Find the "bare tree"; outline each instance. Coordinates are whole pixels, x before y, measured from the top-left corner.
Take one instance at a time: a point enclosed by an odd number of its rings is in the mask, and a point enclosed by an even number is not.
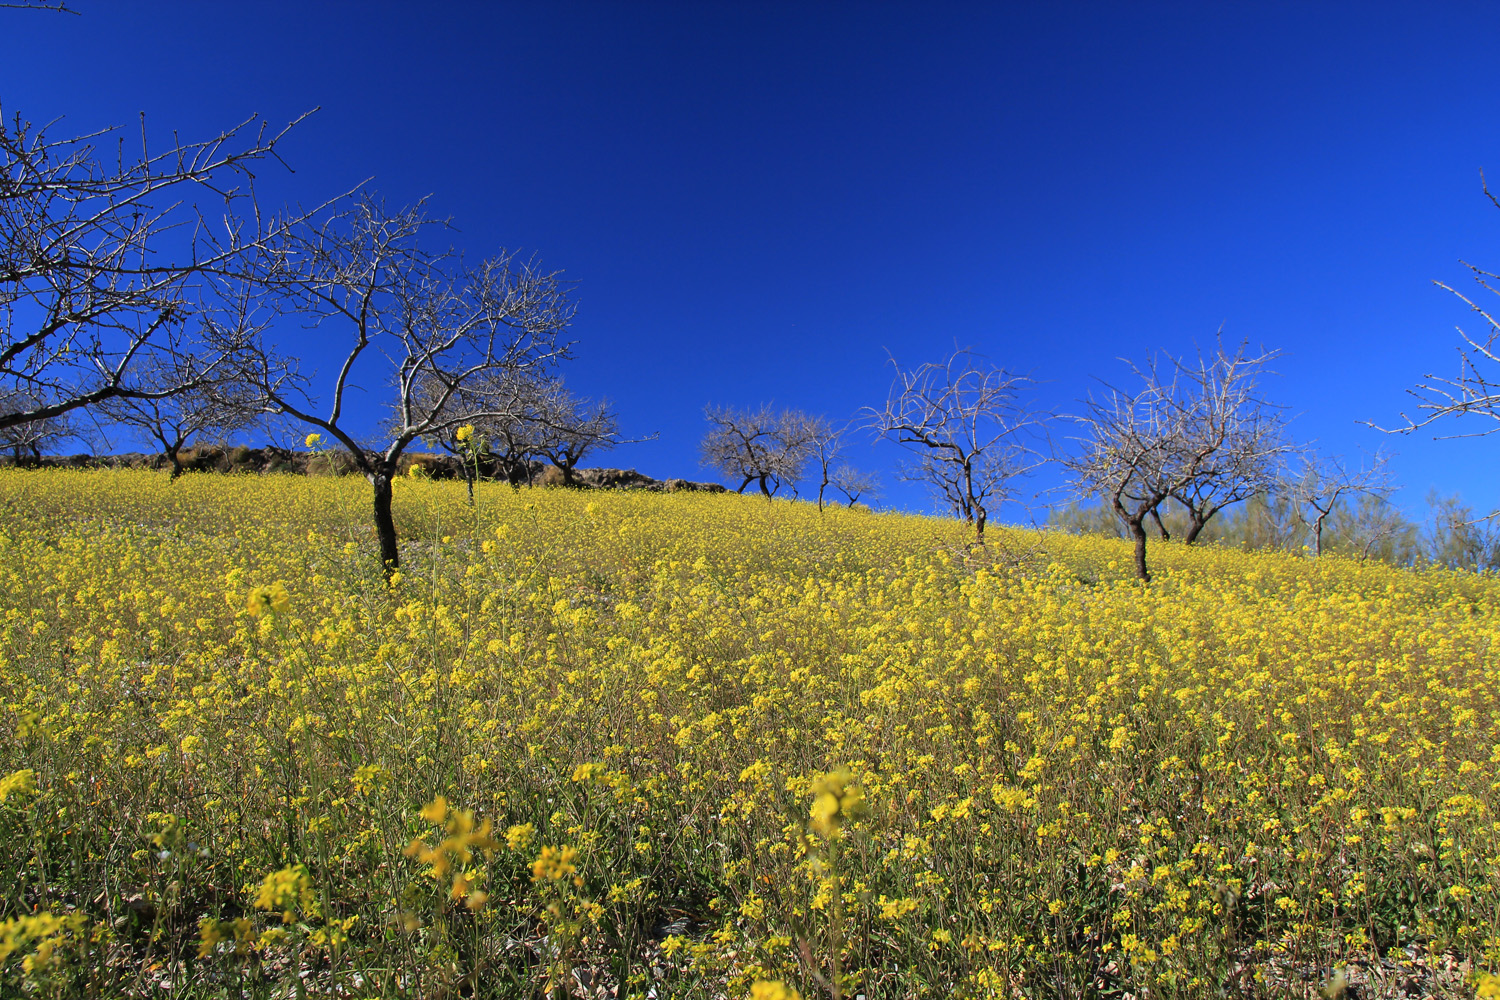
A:
[[[839,426],[824,417],[809,417],[806,427],[809,457],[818,474],[817,509],[821,512],[824,506],[826,491],[834,485],[834,480],[840,467],[834,466],[841,454],[847,425]]]
[[[1323,552],[1324,527],[1343,499],[1364,496],[1387,498],[1394,488],[1386,456],[1378,451],[1368,463],[1352,467],[1340,456],[1323,454],[1309,448],[1302,452],[1283,475],[1282,490],[1290,499],[1299,521],[1312,533],[1314,553],[1320,556]]]
[[[1290,449],[1284,435],[1285,423],[1281,410],[1249,397],[1231,409],[1214,415],[1215,406],[1204,407],[1203,422],[1194,429],[1202,443],[1222,436],[1222,442],[1190,480],[1172,491],[1171,496],[1184,510],[1189,522],[1182,541],[1189,546],[1195,543],[1210,520],[1225,508],[1275,488],[1280,460]],[[1229,373],[1229,364],[1221,362],[1200,366],[1192,381],[1205,397],[1222,396],[1225,389],[1214,382]],[[1152,512],[1160,527],[1159,509]],[[1269,360],[1269,354],[1256,361]]]
[[[828,486],[844,496],[849,506],[854,506],[862,496],[877,497],[879,489],[879,477],[873,473],[864,472],[848,464],[841,464],[834,469],[828,480]]]
[[[1500,534],[1488,518],[1476,517],[1472,509],[1462,503],[1458,496],[1442,496],[1434,490],[1428,493],[1427,501],[1431,509],[1431,524],[1426,533],[1427,558],[1434,564],[1451,569],[1463,569],[1478,573],[1495,570],[1500,564]]]
[[[700,445],[703,465],[741,479],[737,492],[742,493],[754,481],[762,493],[769,500],[784,483],[793,483],[799,479],[809,458],[811,446],[810,432],[811,418],[797,410],[773,411],[768,405],[754,411],[711,406],[705,409],[705,416],[711,426]]]
[[[393,483],[403,451],[416,439],[444,437],[459,427],[511,415],[515,403],[509,391],[518,379],[540,378],[570,347],[559,339],[574,314],[562,277],[506,251],[470,267],[453,250],[434,254],[422,248],[418,237],[433,225],[418,206],[391,212],[373,197],[361,197],[349,208],[293,232],[278,249],[278,267],[264,279],[280,292],[282,308],[301,316],[324,336],[346,336],[349,346],[319,405],[308,378],[282,367],[262,349],[255,350],[248,371],[267,411],[296,419],[337,439],[372,485],[374,519],[382,563],[390,574],[399,566],[398,540],[392,512]],[[365,440],[355,429],[348,409],[357,381],[373,376],[389,390],[389,417],[381,440]]]
[[[1078,493],[1099,496],[1128,530],[1134,544],[1134,565],[1139,580],[1148,581],[1145,522],[1148,517],[1159,518],[1159,505],[1179,492],[1202,505],[1198,513],[1203,522],[1243,488],[1244,471],[1243,453],[1258,457],[1258,450],[1280,439],[1245,430],[1270,425],[1268,404],[1260,397],[1258,379],[1272,354],[1247,355],[1245,344],[1231,354],[1221,342],[1213,354],[1192,364],[1159,355],[1143,366],[1130,364],[1140,388],[1130,392],[1106,385],[1107,393],[1089,400],[1083,413],[1072,418],[1081,428],[1082,453],[1063,459]]]
[[[65,414],[8,425],[0,424],[0,450],[10,451],[15,466],[39,465],[43,451],[61,441],[80,436],[78,430],[69,419],[69,415]],[[23,391],[0,391],[0,414],[34,408],[39,404]]]
[[[152,151],[143,119],[136,152],[127,151],[126,134],[115,129],[59,139],[17,116],[8,122],[0,115],[0,386],[32,400],[29,406],[0,413],[0,428],[53,418],[111,398],[158,399],[221,378],[252,336],[256,288],[247,282],[252,263],[294,220],[263,217],[255,204],[254,168],[277,157],[277,145],[296,122],[275,133],[253,118],[202,142],[177,141]],[[144,377],[162,371],[174,372],[178,381],[163,384]]]
[[[532,373],[499,371],[476,379],[469,391],[487,399],[493,412],[479,416],[467,424],[449,427],[433,438],[442,449],[459,458],[472,504],[475,481],[480,478],[500,477],[514,487],[530,482],[539,451],[540,414],[550,381],[536,378]]]
[[[1331,550],[1334,546],[1360,560],[1377,559],[1393,565],[1416,565],[1422,558],[1420,527],[1405,517],[1386,495],[1362,494],[1351,503],[1343,504],[1335,510],[1325,526],[1325,546]]]
[[[539,405],[533,419],[535,423],[535,450],[562,472],[564,485],[576,485],[575,469],[588,454],[610,450],[625,441],[620,435],[618,417],[611,410],[608,400],[595,401],[575,396],[559,381],[555,380],[540,394]]]
[[[983,544],[985,527],[992,509],[1015,495],[1014,481],[1040,464],[1041,458],[1034,442],[1045,418],[1024,403],[1032,381],[990,364],[969,349],[955,350],[943,363],[928,363],[907,371],[891,358],[896,374],[884,409],[868,409],[868,426],[880,437],[896,442],[917,455],[917,462],[902,469],[901,478],[925,484],[958,516],[974,528],[976,544]]]
[[[171,396],[115,397],[100,404],[99,411],[111,422],[137,431],[156,443],[171,469],[170,480],[176,481],[184,471],[180,453],[190,440],[209,434],[227,435],[250,426],[256,419],[257,396],[249,386],[227,377],[212,382],[193,384]],[[143,373],[140,383],[147,386],[182,385],[180,376],[170,371]]]

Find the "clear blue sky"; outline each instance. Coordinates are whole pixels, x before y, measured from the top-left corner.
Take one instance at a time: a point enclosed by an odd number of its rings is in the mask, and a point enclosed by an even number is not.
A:
[[[628,432],[661,434],[605,459],[658,476],[696,476],[703,405],[776,403],[842,417],[885,397],[885,350],[912,364],[939,357],[957,341],[1044,382],[1042,403],[1065,410],[1128,357],[1208,343],[1216,330],[1286,352],[1271,392],[1297,414],[1296,433],[1346,454],[1388,446],[1413,513],[1429,487],[1460,493],[1477,508],[1500,504],[1500,440],[1387,439],[1356,422],[1397,420],[1405,389],[1427,370],[1453,371],[1462,305],[1431,283],[1466,281],[1460,258],[1500,269],[1500,213],[1481,194],[1480,169],[1500,179],[1500,88],[1494,73],[1500,10],[1495,4],[809,3],[210,3],[74,0],[82,16],[0,10],[0,103],[35,121],[66,115],[65,131],[133,121],[143,110],[154,127],[202,137],[255,111],[278,123],[321,105],[285,149],[296,175],[270,177],[273,194],[312,201],[366,178],[392,202],[431,196],[435,212],[454,216],[464,248],[524,247],[577,280],[576,358],[565,374],[578,391],[614,398]],[[890,482],[898,449],[858,443],[853,458],[886,474],[889,501],[922,509],[923,495]],[[306,361],[326,369],[337,346],[307,345]]]

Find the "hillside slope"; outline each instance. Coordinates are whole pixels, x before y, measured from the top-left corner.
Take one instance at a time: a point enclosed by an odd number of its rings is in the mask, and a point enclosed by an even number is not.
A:
[[[581,994],[625,980],[632,994],[744,997],[755,980],[780,980],[820,997],[837,975],[847,996],[1307,995],[1339,966],[1370,995],[1472,994],[1461,974],[1494,967],[1500,879],[1495,763],[1500,760],[1499,581],[1471,575],[1162,545],[1149,588],[1130,580],[1124,542],[996,529],[990,551],[968,552],[953,522],[723,495],[519,490],[484,483],[471,510],[458,483],[402,481],[396,497],[404,569],[388,587],[369,553],[365,484],[345,479],[187,477],[174,485],[149,472],[0,472],[0,874],[9,984],[87,980],[116,993],[221,995],[307,970],[310,989],[361,989],[360,996],[526,995],[554,980]]]

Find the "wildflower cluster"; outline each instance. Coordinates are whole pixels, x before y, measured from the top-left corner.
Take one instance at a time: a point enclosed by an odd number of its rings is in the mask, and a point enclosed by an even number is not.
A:
[[[477,886],[481,877],[470,868],[477,850],[488,857],[501,847],[492,836],[492,821],[488,819],[476,826],[472,811],[451,809],[443,796],[438,796],[421,810],[421,819],[441,829],[440,835],[431,846],[421,838],[413,839],[404,850],[404,854],[428,866],[427,875],[441,884],[452,876],[448,894],[450,901],[461,902],[472,911],[484,907],[489,895]]]

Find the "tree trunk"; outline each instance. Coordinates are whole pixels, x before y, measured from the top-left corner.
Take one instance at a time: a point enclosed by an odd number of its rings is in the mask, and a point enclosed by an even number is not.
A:
[[[1206,524],[1207,518],[1201,516],[1194,512],[1190,514],[1191,519],[1189,527],[1183,539],[1184,545],[1192,546]]]
[[[976,535],[976,546],[980,547],[984,546],[984,535],[987,518],[987,512],[982,508],[977,510],[974,520]]]
[[[759,487],[764,496],[769,500],[772,498],[772,493],[768,486],[768,476],[759,476]]]
[[[169,478],[169,482],[174,482],[183,474],[184,470],[179,454],[178,449],[174,447],[167,450],[166,455],[171,464],[171,472]]]
[[[1151,579],[1146,560],[1147,538],[1143,523],[1144,517],[1131,519],[1128,523],[1134,543],[1134,563],[1137,577],[1143,582],[1147,582]]]
[[[382,466],[369,476],[373,489],[373,513],[380,549],[381,563],[388,578],[399,566],[399,555],[396,531],[392,514],[393,470],[390,466]]]
[[[1153,507],[1150,514],[1154,521],[1163,540],[1170,540],[1171,537],[1160,516],[1158,508]]]

